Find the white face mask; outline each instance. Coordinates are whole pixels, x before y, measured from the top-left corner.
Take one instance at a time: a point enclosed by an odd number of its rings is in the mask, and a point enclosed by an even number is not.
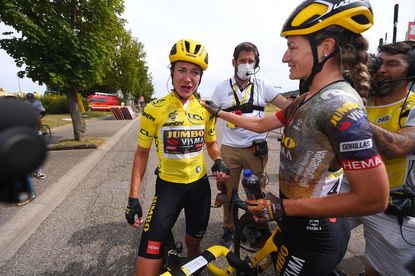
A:
[[[237,76],[242,80],[248,80],[250,76],[251,74],[252,76],[255,72],[253,67],[254,66],[249,64],[243,63],[245,64],[239,64],[237,68]]]

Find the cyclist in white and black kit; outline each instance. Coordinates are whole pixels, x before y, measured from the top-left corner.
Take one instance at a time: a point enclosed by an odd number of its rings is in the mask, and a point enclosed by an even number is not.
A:
[[[32,93],[27,93],[26,96],[26,103],[30,104],[35,110],[39,115],[37,130],[39,135],[42,135],[41,128],[41,119],[45,116],[46,112],[46,111],[41,101],[35,98],[35,95]],[[32,175],[37,178],[40,179],[45,179],[46,175],[41,168],[40,166]]]

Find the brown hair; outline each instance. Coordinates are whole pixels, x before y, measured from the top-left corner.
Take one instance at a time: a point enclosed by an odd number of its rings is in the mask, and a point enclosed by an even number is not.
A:
[[[255,68],[259,66],[259,53],[258,49],[255,44],[246,41],[241,43],[236,46],[233,53],[233,57],[235,60],[238,59],[239,55],[241,51],[254,52],[255,56]]]
[[[368,42],[361,34],[357,34],[338,26],[331,26],[315,33],[315,38],[318,46],[324,39],[331,37],[335,39],[336,43],[336,55],[334,57],[340,66],[345,78],[351,81],[353,86],[362,98],[366,98],[370,87],[370,76],[367,65],[369,57],[367,50],[368,50]]]

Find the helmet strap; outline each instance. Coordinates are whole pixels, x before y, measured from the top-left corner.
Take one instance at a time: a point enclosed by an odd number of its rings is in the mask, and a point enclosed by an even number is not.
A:
[[[305,80],[301,79],[300,82],[299,87],[300,95],[304,93],[309,91],[309,87],[311,84],[315,76],[319,73],[320,73],[324,65],[328,59],[332,57],[336,54],[337,50],[333,51],[332,53],[325,57],[323,59],[320,63],[318,57],[317,48],[317,44],[315,39],[313,35],[311,35],[307,37],[309,41],[313,56],[313,64],[312,71],[309,77]]]
[[[172,90],[175,95],[181,100],[186,100],[192,96],[186,97],[183,97],[179,95],[174,86],[173,78],[173,74],[174,68],[175,63],[171,63],[170,71],[170,75],[172,83],[173,88]],[[203,71],[201,71],[200,79],[199,81],[198,88],[200,84],[202,79],[203,73]],[[193,93],[192,95],[196,92],[197,92],[197,88]]]
[[[175,89],[173,85],[173,90],[172,91],[175,96],[181,100],[186,100],[191,96],[187,97],[183,97],[180,95],[179,94]]]
[[[172,90],[171,90],[173,93],[180,101],[185,102],[190,98],[191,98],[193,94],[197,92],[197,89],[194,93],[187,97],[184,97],[180,95],[179,94],[175,89],[174,86]]]

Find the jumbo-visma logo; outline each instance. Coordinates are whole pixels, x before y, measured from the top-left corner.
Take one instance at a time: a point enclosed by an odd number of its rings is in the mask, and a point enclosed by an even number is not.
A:
[[[287,136],[283,135],[281,142],[286,148],[290,149],[295,147],[295,143],[294,139],[291,138]]]
[[[204,117],[198,114],[190,113],[186,113],[186,115],[188,119],[189,122],[194,125],[201,125],[205,123],[205,121]]]
[[[148,214],[146,220],[144,224],[143,231],[146,232],[150,229],[150,224],[154,211],[157,201],[157,196],[155,196],[148,212]]]

